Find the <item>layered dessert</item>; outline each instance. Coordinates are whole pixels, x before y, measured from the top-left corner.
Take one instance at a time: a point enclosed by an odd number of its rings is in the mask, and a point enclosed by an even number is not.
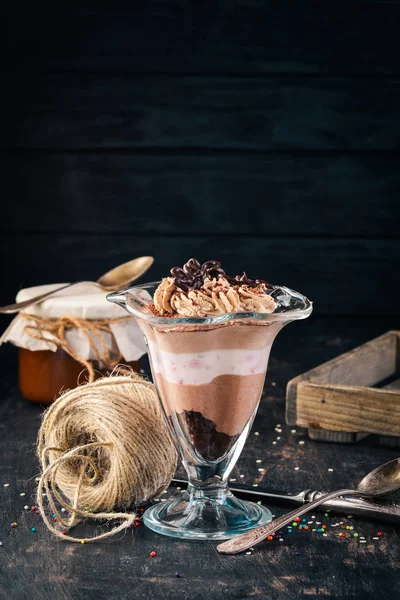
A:
[[[246,273],[232,277],[226,274],[218,261],[208,261],[202,265],[193,258],[183,266],[171,269],[170,276],[163,279],[154,293],[153,301],[147,308],[156,316],[165,317],[159,327],[141,320],[149,348],[153,374],[164,408],[178,436],[186,438],[200,461],[218,461],[224,458],[254,415],[262,392],[272,343],[281,325],[273,320],[264,320],[257,317],[261,313],[273,313],[277,306],[269,292],[273,289],[266,281],[248,279]],[[247,313],[245,318],[240,318],[240,313]],[[249,318],[249,313],[254,314],[254,319]],[[223,318],[231,314],[232,318]]]

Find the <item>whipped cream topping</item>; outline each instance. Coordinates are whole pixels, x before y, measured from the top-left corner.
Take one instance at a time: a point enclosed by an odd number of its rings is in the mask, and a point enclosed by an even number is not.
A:
[[[176,286],[174,276],[163,279],[156,291],[153,300],[156,311],[162,315],[179,315],[185,317],[198,317],[215,316],[233,312],[248,312],[271,313],[275,310],[276,306],[274,299],[266,293],[266,285],[262,283],[251,286],[241,282],[232,285],[225,277],[215,278],[205,278],[202,286],[198,289],[192,289],[185,291]]]

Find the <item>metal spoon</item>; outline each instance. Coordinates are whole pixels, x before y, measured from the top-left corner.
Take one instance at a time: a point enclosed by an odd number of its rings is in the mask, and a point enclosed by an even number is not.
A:
[[[147,271],[154,262],[154,258],[150,256],[143,256],[124,263],[116,267],[100,276],[95,283],[101,289],[106,292],[114,291],[128,286],[133,281],[137,279]],[[0,314],[9,314],[16,313],[29,306],[36,303],[41,302],[62,290],[82,282],[73,282],[24,301],[0,307]]]
[[[350,495],[356,495],[368,498],[378,498],[394,492],[400,488],[400,458],[397,458],[376,468],[363,478],[359,484],[356,490],[344,489],[332,492],[324,495],[300,508],[297,508],[283,516],[276,519],[267,524],[256,528],[227,541],[217,546],[218,552],[224,554],[234,554],[239,553],[255,545],[294,520],[319,505],[339,496]]]

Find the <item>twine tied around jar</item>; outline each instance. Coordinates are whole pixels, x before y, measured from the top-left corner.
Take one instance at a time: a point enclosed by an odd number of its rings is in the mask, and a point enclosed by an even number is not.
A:
[[[35,323],[35,325],[26,324],[23,332],[32,338],[52,344],[64,350],[69,354],[87,370],[88,374],[88,383],[92,383],[95,379],[95,370],[91,361],[85,359],[72,349],[66,338],[66,331],[73,329],[78,329],[84,333],[88,340],[91,349],[96,358],[97,362],[103,365],[107,369],[113,369],[123,358],[122,354],[119,352],[117,356],[113,356],[105,338],[105,334],[113,335],[109,324],[130,320],[130,316],[120,318],[116,318],[89,320],[67,315],[56,319],[45,319],[26,313],[20,313],[20,316]],[[96,342],[97,338],[100,347]]]

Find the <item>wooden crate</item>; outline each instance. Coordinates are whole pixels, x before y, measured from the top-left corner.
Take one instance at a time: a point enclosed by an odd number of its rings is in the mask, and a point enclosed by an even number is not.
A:
[[[296,425],[307,428],[310,439],[346,443],[356,442],[370,434],[379,434],[381,445],[400,446],[400,331],[390,331],[291,380],[287,385],[286,404],[286,422],[290,425]]]

